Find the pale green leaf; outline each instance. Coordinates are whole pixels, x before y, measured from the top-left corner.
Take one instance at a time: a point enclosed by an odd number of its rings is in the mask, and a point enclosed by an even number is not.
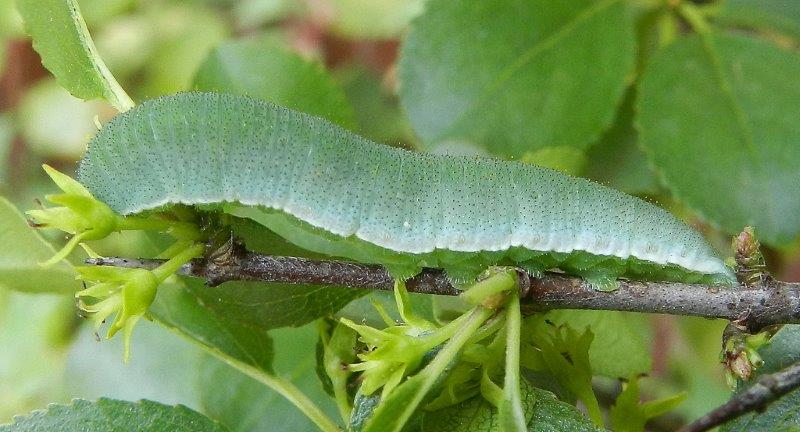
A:
[[[236,432],[256,432],[261,431],[280,432],[309,431],[316,430],[314,424],[308,419],[281,395],[224,363],[207,356],[200,364],[198,385],[199,395],[203,411]],[[296,329],[285,329],[270,331],[278,349],[275,354],[274,368],[278,374],[291,381],[309,396],[331,416],[336,415],[336,410],[314,373],[316,332],[313,324]]]
[[[226,43],[216,48],[206,59],[200,67],[194,81],[194,88],[198,90],[222,92],[259,98],[293,109],[326,118],[331,121],[352,129],[355,125],[352,108],[349,104],[343,90],[326,71],[323,65],[303,58],[299,55],[271,45],[260,40],[240,40]]]
[[[422,12],[426,0],[331,0],[329,4],[331,9],[331,26],[334,32],[347,37],[356,38],[376,38],[385,39],[398,36],[415,16]]]
[[[770,245],[786,244],[796,238],[800,230],[800,179],[797,168],[800,164],[800,122],[800,86],[787,77],[800,76],[800,55],[758,39],[722,34],[683,37],[653,57],[641,84],[638,104],[640,136],[651,160],[672,192],[711,223],[730,233],[738,233],[747,225],[755,226],[761,240]]]
[[[58,384],[64,368],[64,352],[71,341],[75,318],[74,301],[67,296],[58,296],[13,292],[0,287],[0,370],[0,424],[11,421],[12,416],[30,411],[62,397],[61,388]]]
[[[425,147],[431,149],[445,141],[457,141],[485,148],[496,155],[517,156],[541,148],[562,146],[585,148],[611,123],[617,105],[622,97],[628,75],[634,67],[634,47],[633,26],[625,4],[617,0],[592,1],[510,0],[479,2],[468,0],[434,0],[427,3],[425,13],[414,21],[402,51],[399,72],[401,101]]]
[[[72,96],[55,81],[49,79],[40,81],[24,93],[18,109],[18,126],[28,149],[45,158],[72,160],[77,159],[84,153],[88,139],[97,131],[96,120],[108,106],[99,101],[84,102]]]
[[[556,310],[545,314],[544,319],[558,325],[567,325],[579,331],[589,329],[595,336],[589,348],[589,361],[591,365],[593,374],[613,378],[625,378],[633,375],[650,373],[652,363],[652,358],[647,338],[642,329],[648,326],[647,315],[612,311]]]
[[[33,46],[40,55],[43,63],[63,87],[76,97],[83,99],[103,98],[119,110],[124,111],[132,107],[133,103],[108,69],[98,54],[75,0],[17,0],[18,9],[25,23],[25,27],[33,39]]]
[[[200,407],[196,388],[197,372],[203,352],[199,347],[156,323],[141,319],[137,324],[132,339],[133,355],[126,364],[120,356],[124,349],[124,339],[114,338],[97,343],[94,329],[88,321],[72,334],[64,367],[59,370],[63,383],[63,389],[50,383],[51,392],[56,388],[70,397],[91,400],[102,397],[124,400],[146,399],[166,404],[183,404],[197,411]],[[65,299],[69,305],[66,316],[74,328],[75,311],[71,299]],[[47,402],[57,401],[60,396],[50,396]]]
[[[36,411],[25,417],[17,417],[14,423],[0,427],[0,432],[102,432],[115,431],[138,432],[221,432],[229,430],[221,425],[182,405],[170,406],[146,400],[131,402],[108,399],[102,399],[92,402],[78,399],[67,405],[50,405],[46,410]]]
[[[81,286],[75,279],[75,274],[71,265],[63,261],[49,267],[43,267],[39,264],[55,255],[55,250],[34,229],[30,227],[22,214],[7,200],[0,196],[0,244],[8,246],[0,248],[0,286],[19,291],[38,292],[73,293]]]
[[[153,33],[151,52],[148,57],[140,74],[141,84],[137,91],[144,98],[152,98],[190,89],[197,69],[212,50],[226,39],[230,32],[229,25],[223,14],[199,2],[168,2],[152,9],[147,16],[146,29]]]
[[[609,415],[614,432],[641,432],[645,431],[645,426],[648,420],[659,416],[673,410],[686,399],[686,393],[681,393],[661,399],[648,401],[643,403],[640,400],[639,377],[633,376],[624,386],[622,393],[616,399],[613,406],[609,409]]]

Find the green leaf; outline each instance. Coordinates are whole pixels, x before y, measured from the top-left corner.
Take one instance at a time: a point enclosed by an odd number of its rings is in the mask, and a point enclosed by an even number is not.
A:
[[[98,343],[95,338],[95,329],[86,322],[70,335],[70,344],[64,368],[56,368],[62,378],[63,386],[54,386],[51,381],[48,388],[55,388],[72,398],[92,400],[102,397],[124,400],[146,399],[166,404],[184,404],[193,409],[200,409],[198,394],[196,389],[197,373],[203,351],[196,345],[156,323],[145,320],[137,323],[131,342],[136,352],[126,364],[120,360],[125,345],[120,337]],[[74,302],[65,297],[69,306],[66,315],[72,326],[69,330],[74,330]],[[49,401],[61,396],[51,396]]]
[[[654,193],[658,191],[658,180],[649,165],[645,154],[638,144],[639,137],[634,125],[634,108],[635,92],[631,90],[626,95],[625,99],[620,107],[613,125],[588,150],[586,154],[586,176],[600,183],[631,194]]]
[[[800,161],[800,126],[795,120],[800,117],[800,89],[785,77],[800,75],[800,55],[758,39],[722,34],[683,37],[654,56],[642,80],[638,105],[638,122],[642,141],[652,162],[671,191],[710,222],[730,233],[738,233],[747,225],[755,226],[763,243],[779,245],[792,241],[800,232],[800,177],[796,174]]]
[[[724,26],[735,28],[749,28],[761,31],[765,33],[779,32],[796,39],[800,38],[800,2],[788,0],[725,0],[719,7],[719,11],[714,14],[715,21]]]
[[[609,414],[614,432],[644,432],[646,423],[649,419],[657,417],[673,410],[685,400],[687,395],[685,392],[661,399],[640,403],[639,377],[633,376],[624,387],[622,393],[618,396],[610,410]]]
[[[527,427],[529,432],[589,432],[602,430],[592,425],[574,406],[557,400],[553,394],[547,391],[533,387],[523,381],[521,389],[523,396],[523,404],[528,422]],[[476,396],[462,403],[439,410],[425,413],[422,423],[422,432],[492,432],[501,430],[498,420],[498,414],[495,408],[481,396]]]
[[[222,92],[253,97],[273,102],[282,106],[322,117],[351,129],[355,127],[353,110],[346,98],[344,91],[327,72],[323,65],[303,58],[299,55],[258,40],[242,40],[225,43],[213,50],[200,67],[194,81],[194,86],[196,90]]]
[[[507,0],[477,3],[469,0],[432,0],[427,4],[425,13],[414,22],[401,54],[399,70],[401,100],[415,129],[429,150],[446,141],[464,142],[486,148],[496,155],[517,156],[541,148],[562,146],[586,148],[611,122],[634,64],[633,26],[624,3],[617,0],[556,2],[548,0]]]
[[[198,391],[203,411],[236,432],[262,431],[279,432],[309,431],[316,430],[315,425],[281,395],[226,364],[210,357],[205,357],[201,363],[199,372]],[[270,332],[276,346],[281,347],[275,354],[274,370],[279,374],[292,382],[318,404],[330,415],[335,415],[336,410],[312,370],[315,364],[314,347],[316,340],[316,333],[312,324],[298,329],[283,329]]]
[[[25,36],[24,35],[22,20],[15,6],[15,0],[0,0],[0,38]]]
[[[526,343],[522,347],[522,366],[534,372],[546,373],[553,377],[558,385],[579,399],[585,405],[591,419],[597,424],[602,424],[602,413],[592,386],[592,370],[589,357],[589,349],[595,336],[589,329],[579,332],[569,326],[556,326],[549,322],[542,316],[534,315],[525,320],[525,331]]]
[[[67,296],[42,295],[36,294],[13,292],[0,287],[0,376],[0,424],[8,422],[14,416],[42,406],[48,402],[65,397],[59,384],[63,372],[67,345],[71,342],[75,316],[74,301]]]
[[[374,141],[395,145],[412,142],[413,134],[408,120],[400,108],[398,99],[391,91],[384,86],[379,75],[373,71],[362,67],[353,66],[336,70],[336,77],[341,82],[348,99],[352,103],[359,134]]]
[[[33,39],[33,46],[40,55],[45,66],[56,78],[60,84],[76,97],[83,99],[101,98],[106,100],[120,111],[125,111],[133,106],[133,102],[118,83],[99,56],[75,0],[17,0],[17,7],[25,23],[25,27]]]
[[[115,430],[131,432],[223,432],[229,430],[183,405],[169,406],[146,400],[131,402],[108,399],[102,399],[92,402],[78,399],[67,405],[50,405],[46,410],[36,411],[25,417],[17,417],[14,423],[0,427],[0,432],[49,432],[53,431],[70,432],[105,432]]]
[[[157,7],[150,8],[145,25],[146,31],[153,33],[152,46],[147,46],[151,51],[138,78],[142,81],[136,92],[144,99],[156,97],[190,89],[197,70],[212,49],[224,41],[230,32],[229,25],[224,14],[203,2],[189,1],[191,2],[173,2],[159,3]]]
[[[290,381],[274,374],[272,362],[274,354],[272,340],[266,331],[252,328],[232,319],[230,315],[219,316],[208,311],[199,299],[192,294],[198,291],[203,284],[198,280],[187,279],[182,283],[163,284],[149,312],[157,321],[193,341],[208,352],[248,376],[282,395],[297,407],[322,430],[331,432],[339,429],[316,404]],[[311,356],[312,368],[314,358]]]
[[[204,288],[202,281],[187,278],[160,286],[155,300],[148,311],[157,321],[198,343],[203,347],[214,352],[220,356],[232,359],[265,372],[272,373],[273,346],[272,341],[267,332],[253,329],[233,319],[233,316],[220,316],[209,312],[203,304],[202,300],[192,294]]]
[[[797,408],[800,404],[800,390],[795,390],[767,406],[765,410],[759,413],[749,413],[722,426],[719,432],[734,432],[789,431],[800,426],[800,412]],[[755,382],[759,375],[774,373],[800,360],[800,325],[786,325],[774,335],[769,344],[758,350],[764,361],[763,367],[757,370],[756,376],[751,378],[751,382]],[[743,386],[742,391],[748,386]]]
[[[54,80],[46,79],[38,82],[24,93],[17,112],[17,124],[28,149],[46,159],[73,160],[78,159],[85,151],[87,138],[97,132],[96,119],[108,108],[105,103],[98,101],[85,102],[73,97]]]
[[[378,38],[385,39],[398,36],[406,27],[410,20],[422,12],[425,0],[331,0],[328,5],[331,9],[331,27],[337,33],[344,36],[354,38]]]
[[[0,197],[0,244],[15,246],[0,248],[0,286],[19,291],[34,292],[73,293],[81,286],[75,279],[75,272],[70,264],[63,261],[48,267],[43,267],[39,264],[55,255],[55,250],[33,229],[29,226],[26,220],[12,204],[4,198]]]
[[[546,147],[538,150],[526,153],[521,158],[522,162],[529,163],[558,170],[574,176],[580,176],[586,166],[587,160],[585,153],[581,150],[569,147]]]
[[[589,348],[589,361],[591,365],[593,374],[613,378],[623,378],[634,375],[650,373],[652,365],[652,358],[646,335],[643,335],[641,329],[647,327],[647,315],[610,311],[560,310],[547,312],[542,318],[557,325],[567,325],[572,328],[581,331],[588,328],[595,336]]]
[[[346,305],[351,301],[365,294],[364,290],[341,287],[283,284],[273,284],[254,282],[227,282],[215,287],[210,287],[199,285],[190,285],[188,289],[197,300],[203,303],[205,309],[220,317],[229,317],[239,322],[258,329],[270,329],[289,326],[297,327],[318,318],[332,314]]]

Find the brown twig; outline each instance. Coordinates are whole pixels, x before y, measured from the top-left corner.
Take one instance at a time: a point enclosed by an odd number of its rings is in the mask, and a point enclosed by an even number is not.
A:
[[[726,403],[706,414],[694,422],[682,428],[679,432],[704,432],[752,411],[761,411],[769,404],[784,395],[800,387],[800,361],[778,372],[759,377],[754,384],[744,391],[736,395]]]
[[[520,278],[523,288],[523,307],[527,313],[557,309],[583,309],[627,311],[721,318],[733,321],[752,332],[777,324],[800,323],[800,284],[767,279],[758,287],[724,287],[662,282],[621,281],[619,289],[611,292],[598,291],[581,279],[551,272],[538,279],[520,271]],[[284,283],[347,286],[355,288],[389,290],[393,289],[394,281],[383,266],[347,262],[264,255],[250,252],[241,252],[222,260],[197,260],[184,266],[180,273],[205,279],[209,285],[215,286],[227,281],[238,280]],[[445,295],[456,295],[460,293],[439,269],[427,269],[407,282],[407,289],[411,292]],[[129,267],[151,268],[160,264],[160,260],[137,260],[117,258],[88,259],[89,264]]]

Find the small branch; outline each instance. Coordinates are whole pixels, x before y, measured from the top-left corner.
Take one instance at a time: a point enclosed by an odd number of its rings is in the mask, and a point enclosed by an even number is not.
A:
[[[681,429],[680,432],[704,432],[749,412],[764,410],[767,405],[790,392],[800,387],[800,361],[776,373],[761,376],[751,387],[735,396],[726,403],[708,413],[694,422]]]
[[[800,284],[767,279],[758,286],[723,287],[659,282],[620,281],[620,288],[611,292],[597,291],[580,278],[550,272],[540,279],[520,271],[522,308],[527,313],[557,309],[582,309],[627,311],[721,318],[733,321],[753,332],[775,324],[800,323]],[[340,261],[312,260],[301,258],[263,255],[250,252],[229,254],[222,259],[197,260],[182,267],[180,274],[205,278],[209,285],[215,286],[227,281],[238,280],[280,283],[346,286],[367,289],[393,290],[394,281],[383,266]],[[406,283],[409,292],[443,295],[457,295],[461,292],[452,286],[441,270],[426,269]],[[152,268],[160,264],[161,260],[136,260],[117,258],[87,259],[88,264],[128,267]]]

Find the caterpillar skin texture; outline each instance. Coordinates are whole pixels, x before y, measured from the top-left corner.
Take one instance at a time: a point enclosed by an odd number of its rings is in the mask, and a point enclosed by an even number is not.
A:
[[[396,276],[408,278],[424,266],[442,268],[455,278],[469,278],[492,264],[519,265],[532,271],[556,268],[600,283],[620,276],[711,283],[733,281],[732,274],[702,237],[663,209],[599,184],[528,164],[488,159],[415,153],[370,142],[324,120],[246,97],[207,93],[184,93],[149,101],[115,118],[93,138],[79,168],[79,178],[96,196],[122,215],[162,209],[172,204],[213,205],[235,215],[255,219],[289,241],[311,251],[387,265]]]

